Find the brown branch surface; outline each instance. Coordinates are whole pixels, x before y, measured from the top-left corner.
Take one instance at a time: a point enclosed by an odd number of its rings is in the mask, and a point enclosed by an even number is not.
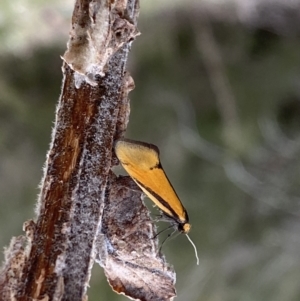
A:
[[[98,253],[96,260],[104,269],[110,285],[116,292],[124,294],[134,299],[147,301],[148,300],[156,301],[171,300],[176,294],[174,286],[175,280],[175,276],[174,272],[167,264],[164,258],[159,254],[158,241],[155,237],[155,228],[150,218],[148,210],[141,201],[142,192],[138,186],[128,177],[121,177],[117,178],[112,173],[109,178],[110,189],[107,194],[105,200],[105,205],[103,214],[102,229],[97,243]]]
[[[171,300],[175,294],[174,284],[175,280],[174,272],[167,267],[164,258],[158,256],[157,241],[152,239],[154,229],[146,209],[140,199],[142,192],[123,187],[125,183],[116,180],[110,171],[116,160],[112,154],[114,140],[123,134],[126,129],[130,111],[129,106],[128,93],[134,86],[133,80],[125,70],[127,58],[131,43],[137,34],[136,21],[138,10],[138,0],[121,0],[117,1],[101,0],[76,0],[68,49],[64,55],[62,92],[58,103],[50,150],[47,157],[37,208],[36,221],[28,221],[23,225],[27,236],[13,239],[10,247],[6,251],[6,261],[0,274],[0,300],[67,300],[74,301],[87,299],[86,291],[95,257],[104,268],[109,281],[114,290],[141,300]],[[116,214],[123,214],[123,219],[115,219]],[[102,224],[103,208],[105,213]]]

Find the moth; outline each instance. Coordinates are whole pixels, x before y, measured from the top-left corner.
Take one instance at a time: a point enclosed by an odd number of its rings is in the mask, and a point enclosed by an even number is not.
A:
[[[196,247],[187,234],[189,233],[191,226],[187,212],[175,191],[164,170],[161,164],[159,156],[159,150],[157,146],[147,143],[124,138],[121,138],[115,142],[114,150],[117,157],[125,170],[141,189],[155,204],[172,223],[176,225],[179,232],[185,234],[193,246],[194,247],[198,265],[199,260],[197,254]]]

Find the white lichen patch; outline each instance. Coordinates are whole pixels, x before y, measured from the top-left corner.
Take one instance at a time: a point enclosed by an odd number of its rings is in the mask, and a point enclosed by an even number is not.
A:
[[[95,79],[97,75],[104,76],[107,64],[110,59],[124,44],[133,40],[140,33],[132,22],[126,18],[126,7],[127,1],[119,1],[117,5],[108,0],[90,1],[89,10],[83,11],[83,18],[73,21],[72,28],[70,32],[70,37],[67,50],[62,58],[73,70],[84,76],[86,82],[92,85],[96,84]],[[76,83],[76,87],[80,87],[81,80],[78,76]]]

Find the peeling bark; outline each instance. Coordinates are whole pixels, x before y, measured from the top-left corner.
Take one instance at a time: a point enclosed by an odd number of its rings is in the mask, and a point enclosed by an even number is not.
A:
[[[129,116],[129,107],[128,92],[134,88],[133,80],[125,70],[127,57],[132,40],[138,35],[136,20],[138,12],[138,0],[121,0],[117,1],[101,0],[76,0],[68,49],[64,55],[62,92],[58,103],[50,150],[47,157],[36,213],[36,220],[24,223],[25,237],[14,238],[6,253],[6,260],[0,274],[0,300],[18,300],[22,301],[43,300],[87,300],[86,291],[95,257],[104,268],[109,281],[114,290],[141,300],[171,300],[175,294],[175,274],[167,265],[164,259],[158,255],[157,240],[152,239],[154,229],[147,210],[141,200],[141,192],[124,186],[124,181],[116,179],[110,168],[118,162],[113,156],[113,142],[125,132]],[[114,219],[120,212],[125,219]]]
[[[156,228],[150,218],[148,210],[141,201],[142,193],[140,189],[130,177],[121,177],[117,178],[112,173],[109,178],[109,190],[106,195],[103,216],[101,233],[100,231],[97,244],[98,251],[96,259],[103,268],[110,284],[114,291],[125,294],[136,300],[148,300],[155,301],[172,300],[176,294],[174,286],[175,282],[175,273],[167,264],[164,257],[159,253],[158,242],[157,238],[154,239],[156,232]]]

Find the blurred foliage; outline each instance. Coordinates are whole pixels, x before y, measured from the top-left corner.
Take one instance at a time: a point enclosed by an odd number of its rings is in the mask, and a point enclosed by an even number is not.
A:
[[[299,88],[300,70],[300,40],[297,31],[286,34],[269,24],[262,16],[250,25],[236,19],[221,18],[204,12],[196,5],[185,8],[160,10],[150,14],[142,9],[138,27],[143,34],[133,44],[128,68],[135,81],[136,88],[130,95],[132,109],[127,137],[150,142],[159,146],[163,165],[189,213],[192,226],[191,237],[197,245],[200,258],[200,267],[196,266],[192,248],[183,234],[165,244],[163,249],[169,261],[174,264],[177,274],[178,300],[216,300],[295,301],[300,299],[300,288],[298,282],[300,276],[299,169],[300,92]],[[61,63],[60,56],[64,51],[66,40],[59,44],[56,40],[50,45],[27,45],[25,54],[3,51],[0,55],[0,205],[0,246],[7,245],[11,236],[21,234],[22,222],[34,216],[34,206],[46,153],[50,142],[51,128],[61,83]],[[234,98],[238,118],[236,123],[238,139],[228,142],[222,132],[225,125],[212,84],[213,80],[197,44],[198,34],[202,29],[201,18],[204,14],[211,27],[214,40],[221,55],[224,76],[230,84],[229,88]],[[108,299],[113,300],[128,300],[111,292],[101,268],[94,267],[88,300]],[[287,14],[282,16],[285,26],[294,20]],[[66,34],[68,27],[60,29]]]

